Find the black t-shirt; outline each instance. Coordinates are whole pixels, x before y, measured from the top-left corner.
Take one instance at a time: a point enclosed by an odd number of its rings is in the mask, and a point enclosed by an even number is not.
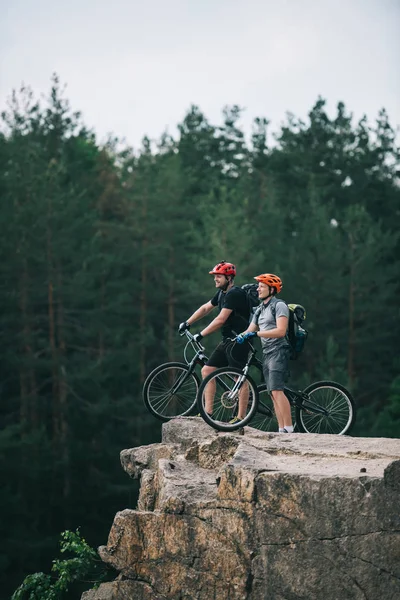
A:
[[[248,328],[250,313],[246,293],[240,287],[234,286],[227,292],[218,291],[211,300],[212,306],[219,306],[220,311],[224,308],[232,310],[232,312],[221,328],[223,338],[232,337]]]

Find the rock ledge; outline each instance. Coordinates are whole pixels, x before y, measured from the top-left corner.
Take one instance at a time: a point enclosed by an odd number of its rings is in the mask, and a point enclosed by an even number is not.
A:
[[[244,435],[216,433],[198,418],[180,418],[163,425],[163,443],[121,451],[121,463],[128,475],[141,480],[138,509],[124,509],[115,516],[107,544],[98,549],[102,560],[120,572],[118,579],[83,594],[82,600],[290,600],[300,599],[393,600],[400,598],[400,440],[295,434],[264,434],[247,426]]]

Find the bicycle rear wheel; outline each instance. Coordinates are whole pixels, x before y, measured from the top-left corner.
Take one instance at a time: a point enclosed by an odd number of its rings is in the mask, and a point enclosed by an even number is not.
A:
[[[343,385],[330,381],[322,381],[311,384],[302,393],[308,396],[302,400],[301,405],[296,405],[296,419],[297,425],[300,431],[308,433],[317,433],[341,435],[348,433],[355,422],[356,416],[356,409],[354,400],[350,392]]]
[[[185,416],[191,413],[195,407],[196,403],[196,399],[200,384],[199,378],[195,372],[190,372],[189,368],[186,364],[177,362],[173,362],[160,365],[149,374],[144,384],[143,391],[143,400],[148,410],[157,418],[163,421],[167,421],[178,416]]]
[[[241,428],[248,423],[253,417],[257,409],[258,399],[258,393],[256,384],[250,376],[246,375],[239,369],[231,367],[223,367],[213,372],[204,379],[200,386],[197,398],[198,409],[205,422],[214,428],[220,431],[234,431]],[[212,416],[206,411],[206,397],[215,390],[212,405]],[[239,419],[239,404],[240,400],[244,406],[243,409],[244,414]]]

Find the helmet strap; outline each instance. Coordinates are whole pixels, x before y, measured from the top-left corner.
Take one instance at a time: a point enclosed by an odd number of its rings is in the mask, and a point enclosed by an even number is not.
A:
[[[223,292],[226,292],[228,288],[232,282],[232,278],[225,275],[224,275],[226,279],[226,282],[224,286],[222,287],[221,288]]]
[[[225,285],[221,286],[221,290],[225,293],[228,288],[230,282],[227,276],[225,274],[224,276],[226,280],[226,281]]]

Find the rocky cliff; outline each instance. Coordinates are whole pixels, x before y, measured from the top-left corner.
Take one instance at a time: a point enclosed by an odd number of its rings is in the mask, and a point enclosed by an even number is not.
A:
[[[137,509],[127,508],[116,514],[107,545],[98,549],[102,560],[116,568],[120,574],[117,580],[83,594],[82,600],[339,600],[398,600],[400,596],[400,440],[297,434],[264,434],[247,426],[243,435],[216,433],[198,418],[176,419],[164,425],[162,443],[126,450],[121,453],[122,466],[130,477],[142,479]]]

